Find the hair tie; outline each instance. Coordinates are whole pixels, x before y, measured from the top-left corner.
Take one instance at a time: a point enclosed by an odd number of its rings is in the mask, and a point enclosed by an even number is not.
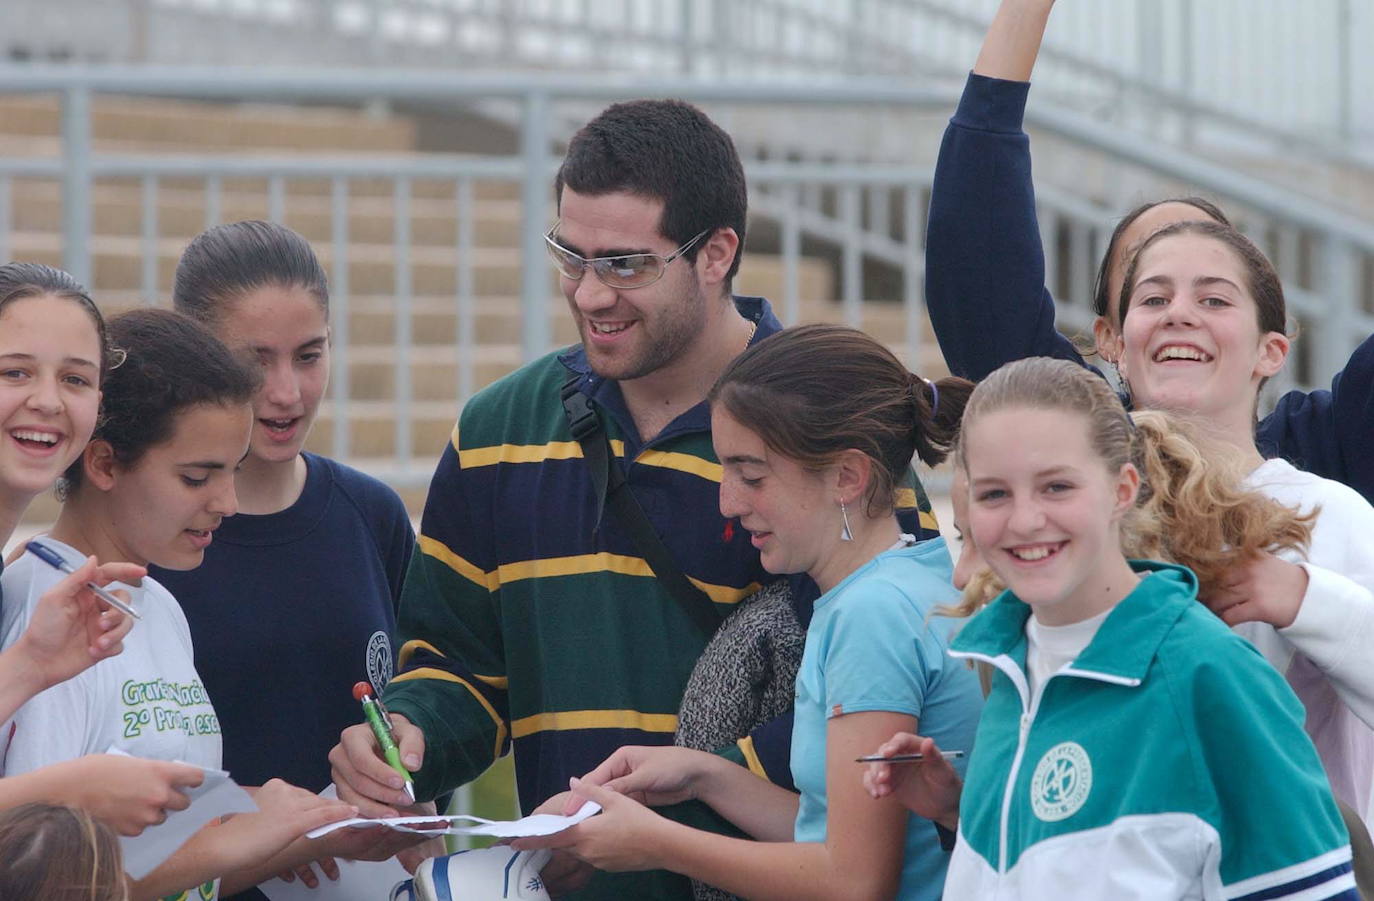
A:
[[[930,412],[933,419],[938,407],[938,388],[935,382],[928,379],[922,378],[925,383],[931,390],[932,396],[930,407]]]

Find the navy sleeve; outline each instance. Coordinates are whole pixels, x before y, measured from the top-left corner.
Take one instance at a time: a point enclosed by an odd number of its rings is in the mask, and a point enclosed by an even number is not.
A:
[[[1369,452],[1374,443],[1374,335],[1356,347],[1344,370],[1333,378],[1331,389],[1310,392],[1290,391],[1281,398],[1275,410],[1260,422],[1257,435],[1261,452],[1268,456],[1278,456],[1311,473],[1347,484],[1374,503],[1374,455]]]
[[[1050,356],[1084,363],[1071,341],[1055,329],[1055,303],[1046,287],[1044,257],[1036,214],[1028,135],[1021,128],[1029,84],[970,74],[955,114],[945,132],[934,175],[926,241],[926,297],[929,314],[946,363],[954,374],[977,381],[1007,362],[1031,356]]]

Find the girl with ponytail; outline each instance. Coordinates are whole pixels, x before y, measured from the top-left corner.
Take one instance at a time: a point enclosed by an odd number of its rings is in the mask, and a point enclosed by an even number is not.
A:
[[[828,324],[789,328],[756,344],[732,363],[710,392],[714,448],[722,465],[720,509],[748,531],[770,573],[808,573],[823,592],[814,604],[797,679],[791,766],[799,797],[718,756],[682,748],[623,747],[574,786],[566,810],[595,799],[605,812],[554,837],[516,842],[518,847],[561,847],[605,870],[667,868],[750,899],[935,899],[941,892],[947,858],[930,823],[911,816],[893,798],[875,807],[855,779],[854,759],[896,731],[919,725],[948,748],[969,749],[981,702],[975,674],[945,657],[947,621],[930,617],[936,606],[952,601],[951,562],[942,538],[919,543],[901,532],[894,511],[897,492],[914,455],[929,466],[941,463],[951,448],[971,384],[955,378],[932,383],[912,374],[889,350],[861,332]],[[647,808],[689,798],[702,800],[757,842],[693,830],[660,817]]]

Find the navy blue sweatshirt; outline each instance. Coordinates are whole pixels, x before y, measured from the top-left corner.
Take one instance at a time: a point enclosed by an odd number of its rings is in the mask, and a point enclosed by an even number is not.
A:
[[[970,74],[957,110],[945,132],[934,177],[928,223],[926,258],[926,300],[934,330],[951,372],[977,381],[1009,361],[1032,356],[1052,356],[1087,365],[1070,340],[1055,328],[1055,303],[1045,284],[1045,264],[1035,206],[1029,139],[1021,125],[1030,84]],[[1266,457],[1279,456],[1316,475],[1343,482],[1374,502],[1374,453],[1370,453],[1374,416],[1374,339],[1363,341],[1328,390],[1288,392],[1258,425],[1257,444]]]

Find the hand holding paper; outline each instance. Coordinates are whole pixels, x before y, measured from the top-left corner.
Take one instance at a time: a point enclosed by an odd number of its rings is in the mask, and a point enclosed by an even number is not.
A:
[[[588,801],[572,816],[560,816],[549,814],[536,814],[513,821],[494,821],[470,815],[444,816],[412,816],[381,818],[355,818],[341,821],[318,828],[307,834],[308,838],[315,839],[341,828],[382,825],[396,830],[427,835],[477,835],[510,838],[551,835],[560,832],[585,820],[601,810],[601,805]],[[474,825],[456,825],[461,822],[468,822]]]

